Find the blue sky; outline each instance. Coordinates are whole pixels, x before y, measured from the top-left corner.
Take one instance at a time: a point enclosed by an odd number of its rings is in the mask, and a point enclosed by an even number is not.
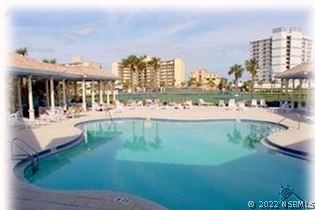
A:
[[[121,60],[131,54],[157,56],[163,59],[182,58],[186,65],[186,76],[191,71],[197,68],[204,68],[210,71],[217,72],[223,76],[227,77],[227,72],[230,66],[235,63],[243,64],[249,55],[249,41],[270,36],[272,28],[280,26],[300,26],[306,34],[310,34],[309,21],[310,12],[303,10],[191,10],[184,9],[180,10],[166,9],[103,9],[71,10],[11,10],[9,14],[11,22],[11,50],[22,47],[28,47],[30,56],[38,59],[49,58],[55,58],[60,63],[69,62],[72,56],[81,56],[102,64],[106,70],[110,70],[112,62]]]

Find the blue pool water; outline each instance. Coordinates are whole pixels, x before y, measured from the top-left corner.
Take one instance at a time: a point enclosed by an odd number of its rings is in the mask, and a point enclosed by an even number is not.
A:
[[[249,200],[257,201],[279,200],[280,185],[289,185],[301,198],[308,200],[307,173],[310,162],[272,152],[260,144],[260,140],[272,132],[282,131],[282,127],[267,123],[244,121],[204,121],[200,122],[166,121],[152,121],[136,119],[92,122],[80,125],[86,132],[85,139],[78,145],[72,148],[42,159],[39,171],[33,175],[30,168],[25,169],[25,176],[28,181],[38,186],[51,189],[76,190],[106,190],[130,193],[156,202],[170,209],[179,210],[217,210],[248,209],[247,204]]]

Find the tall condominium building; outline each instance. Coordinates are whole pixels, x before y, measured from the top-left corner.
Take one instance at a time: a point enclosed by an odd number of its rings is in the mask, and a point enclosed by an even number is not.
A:
[[[159,77],[159,83],[165,87],[179,87],[184,80],[185,78],[185,66],[184,62],[180,59],[177,58],[177,59],[161,61],[160,69],[158,79]]]
[[[252,57],[258,60],[260,68],[257,74],[259,80],[261,80],[265,83],[270,83],[270,81],[274,79],[274,76],[278,73],[282,72],[304,62],[309,62],[311,59],[312,44],[312,40],[304,35],[301,30],[297,27],[291,27],[287,28],[281,27],[279,28],[275,28],[272,30],[272,34],[270,38],[263,39],[250,42],[250,53]]]
[[[169,87],[175,87],[180,86],[183,81],[184,83],[185,73],[185,66],[184,62],[180,59],[174,59],[170,60],[165,60],[160,62],[160,68],[155,70],[152,66],[148,65],[146,67],[143,71],[136,74],[136,72],[131,72],[129,67],[123,67],[121,63],[116,62],[112,63],[112,73],[120,78],[122,84],[133,81],[134,84],[139,88],[142,84],[146,87],[162,87],[160,86]],[[150,57],[148,57],[144,60],[148,63],[150,61]]]

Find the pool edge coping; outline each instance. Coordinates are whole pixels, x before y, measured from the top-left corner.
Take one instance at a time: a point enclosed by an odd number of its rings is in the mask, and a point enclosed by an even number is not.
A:
[[[314,155],[310,154],[310,153],[298,150],[283,146],[279,145],[272,141],[267,137],[267,138],[261,141],[262,145],[279,153],[296,158],[310,161],[313,160],[314,160]]]
[[[270,121],[264,120],[259,120],[243,118],[223,118],[215,119],[211,118],[207,119],[186,119],[164,118],[157,118],[135,117],[114,117],[113,120],[149,120],[162,121],[185,122],[202,122],[221,121],[219,122],[225,121],[229,121],[252,122],[256,122],[267,123],[275,125],[283,128],[289,131],[290,127],[282,123],[278,123]],[[84,120],[73,124],[73,127],[77,128],[81,132],[77,136],[69,140],[70,141],[55,146],[38,152],[39,159],[41,158],[52,155],[61,151],[69,149],[79,144],[84,134],[84,130],[78,127],[84,124],[103,121],[107,121],[112,120],[107,118],[99,118],[101,119]],[[275,143],[270,141],[268,135],[266,138],[266,142],[270,144],[268,148],[273,148],[275,151],[280,152],[279,149],[286,148]],[[30,161],[26,157],[13,165],[13,170],[20,165]],[[288,151],[290,150],[288,147]],[[265,144],[262,145],[266,146]]]
[[[247,118],[237,118],[233,117],[229,118],[222,118],[216,119],[212,118],[198,119],[189,119],[167,118],[158,118],[152,117],[154,118],[138,117],[113,117],[112,120],[147,120],[145,119],[160,121],[164,121],[187,122],[198,122],[221,121],[229,121],[252,122],[258,122],[267,123],[279,126],[286,130],[290,129],[290,126],[280,123],[264,120],[259,120]],[[74,123],[72,126],[80,130],[80,134],[66,142],[47,149],[43,150],[38,153],[40,158],[43,158],[65,150],[70,149],[80,143],[82,139],[84,132],[79,126],[83,124],[96,122],[103,121],[108,121],[111,119],[105,118],[96,119],[84,120]],[[25,184],[33,188],[38,189],[43,191],[58,192],[81,192],[79,191],[75,191],[55,190],[44,188],[34,185],[26,180],[24,176],[24,171],[30,164],[26,158],[19,161],[14,165],[13,170],[16,177]],[[120,192],[117,191],[113,193],[119,193],[143,202],[153,203],[159,207],[167,209],[167,208],[160,204],[151,200],[130,193]],[[24,166],[19,169],[19,174],[16,174],[17,168],[24,164]],[[88,191],[95,192],[95,190],[82,190],[80,191]],[[113,192],[108,190],[104,190],[104,192]],[[273,149],[276,151],[282,153],[277,149]]]

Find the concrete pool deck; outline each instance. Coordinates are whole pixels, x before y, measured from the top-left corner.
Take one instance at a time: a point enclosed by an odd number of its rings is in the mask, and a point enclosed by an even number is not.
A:
[[[284,124],[288,129],[278,133],[271,134],[268,138],[269,141],[280,147],[291,148],[298,151],[310,153],[310,147],[300,145],[309,145],[313,139],[312,132],[313,125],[305,122],[299,122],[289,114],[278,114],[262,108],[247,108],[241,111],[230,110],[220,107],[194,107],[192,109],[178,110],[171,107],[164,109],[159,108],[153,109],[146,107],[138,107],[132,110],[127,107],[123,108],[121,112],[115,111],[111,112],[113,118],[130,118],[134,117],[145,118],[155,118],[189,120],[214,119],[232,119],[243,120],[241,119],[266,121]],[[78,192],[55,191],[38,188],[20,180],[13,175],[12,201],[15,205],[15,209],[98,209],[163,209],[163,207],[135,196],[128,195],[121,193],[86,191]],[[75,124],[85,121],[107,119],[105,112],[97,112],[91,111],[78,118],[69,119],[32,129],[26,128],[13,129],[11,133],[11,138],[18,137],[25,139],[33,145],[38,152],[64,144],[77,138],[81,135],[82,131],[75,127]]]

